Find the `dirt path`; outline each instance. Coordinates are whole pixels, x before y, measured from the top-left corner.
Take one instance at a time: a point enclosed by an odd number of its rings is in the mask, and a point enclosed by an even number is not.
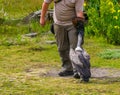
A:
[[[96,78],[120,78],[120,70],[116,69],[104,68],[92,68],[91,71],[91,77]],[[55,76],[53,77],[58,76],[58,70],[53,69],[53,70],[48,71],[46,74],[46,76]]]
[[[120,69],[105,68],[92,68],[91,71],[91,77],[94,78],[120,78]],[[58,74],[59,70],[56,68],[47,69],[43,68],[38,68],[40,69],[30,69],[29,72],[26,72],[27,74],[35,76],[42,76],[55,77],[59,77]]]

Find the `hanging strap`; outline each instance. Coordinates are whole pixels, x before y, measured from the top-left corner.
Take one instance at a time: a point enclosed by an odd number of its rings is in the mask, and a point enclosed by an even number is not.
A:
[[[59,2],[63,0],[54,0],[54,3],[58,3]]]

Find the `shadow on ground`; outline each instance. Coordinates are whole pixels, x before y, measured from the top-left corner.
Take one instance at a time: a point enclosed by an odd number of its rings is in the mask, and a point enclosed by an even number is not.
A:
[[[120,69],[105,68],[92,68],[91,71],[91,78],[100,79],[116,79],[114,80],[119,79],[120,79]],[[28,74],[32,76],[37,76],[52,77],[60,77],[58,75],[59,69],[55,68],[49,68],[51,69],[45,68],[38,68],[36,69],[30,69],[27,71],[25,72]],[[67,78],[71,77],[73,76],[70,76]],[[120,80],[119,81],[120,83]]]

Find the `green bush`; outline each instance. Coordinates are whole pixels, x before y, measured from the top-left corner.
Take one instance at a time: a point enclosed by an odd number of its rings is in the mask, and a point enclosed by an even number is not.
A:
[[[96,37],[100,36],[101,38],[101,36],[106,40],[108,41],[106,42],[113,44],[120,45],[120,23],[119,25],[120,21],[120,6],[118,2],[116,1],[118,0],[109,0],[103,1],[105,0],[98,0],[101,2],[95,1],[97,2],[93,2],[93,0],[91,0],[89,1],[93,3],[88,4],[90,3],[87,4],[89,5],[85,8],[87,8],[87,12],[89,16],[89,24],[86,28],[86,34],[90,36],[98,36]]]

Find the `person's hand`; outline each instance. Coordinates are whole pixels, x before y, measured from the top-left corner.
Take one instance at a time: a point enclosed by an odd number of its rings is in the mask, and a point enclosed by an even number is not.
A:
[[[45,19],[46,18],[40,18],[40,25],[43,26],[44,26],[46,22]]]

